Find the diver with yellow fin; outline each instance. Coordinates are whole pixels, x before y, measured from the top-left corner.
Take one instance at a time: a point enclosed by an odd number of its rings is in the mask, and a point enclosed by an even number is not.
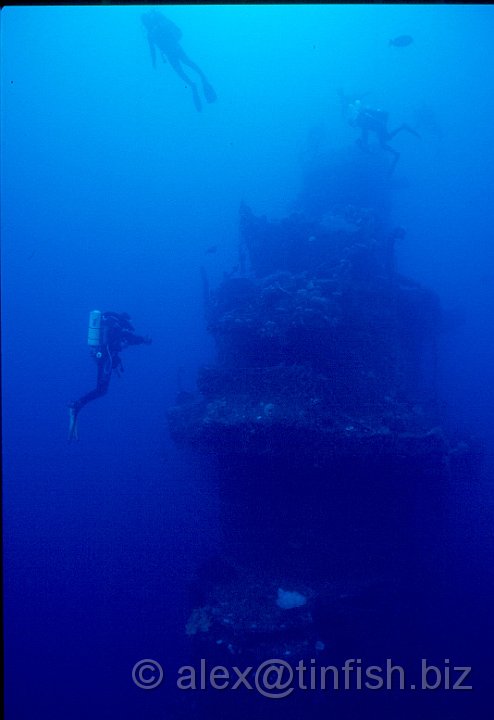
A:
[[[97,365],[97,379],[95,389],[87,393],[77,400],[69,403],[69,441],[78,439],[77,420],[80,410],[88,403],[106,394],[109,386],[112,372],[115,371],[119,375],[124,368],[119,353],[129,345],[150,344],[152,338],[136,335],[128,313],[103,312],[96,310],[89,313],[88,343],[93,357]]]

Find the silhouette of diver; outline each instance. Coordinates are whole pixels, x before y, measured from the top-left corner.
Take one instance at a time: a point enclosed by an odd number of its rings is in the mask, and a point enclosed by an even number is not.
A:
[[[200,78],[205,99],[209,103],[215,102],[217,98],[215,91],[200,68],[186,54],[180,44],[182,32],[176,25],[157,10],[151,10],[142,15],[141,19],[146,29],[153,67],[156,68],[156,48],[160,51],[163,61],[168,61],[177,75],[191,87],[195,106],[198,111],[203,110],[200,96],[195,83],[186,74],[182,66],[186,65],[196,72]]]
[[[78,439],[77,422],[78,415],[81,409],[90,402],[106,394],[113,370],[119,375],[124,370],[119,353],[129,345],[148,344],[152,343],[150,338],[136,335],[128,313],[91,311],[90,316],[88,338],[88,343],[97,365],[97,375],[96,388],[69,404],[69,441]]]
[[[401,154],[387,143],[400,132],[406,131],[420,139],[420,135],[414,130],[406,124],[403,124],[392,131],[388,131],[387,126],[389,113],[380,109],[376,109],[362,105],[361,100],[348,97],[344,95],[342,91],[338,91],[345,115],[350,125],[361,128],[361,137],[356,141],[364,151],[369,152],[369,133],[374,133],[377,138],[379,144],[382,149],[392,154],[393,160],[390,169],[389,174],[390,176],[393,172]]]

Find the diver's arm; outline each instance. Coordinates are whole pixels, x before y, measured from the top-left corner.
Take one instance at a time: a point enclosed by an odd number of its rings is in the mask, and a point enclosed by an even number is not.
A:
[[[141,336],[134,333],[124,331],[122,335],[122,341],[125,346],[144,344],[151,344],[152,340],[149,336]]]
[[[153,67],[156,68],[156,54],[155,47],[154,43],[150,37],[148,37],[148,41],[151,57]]]

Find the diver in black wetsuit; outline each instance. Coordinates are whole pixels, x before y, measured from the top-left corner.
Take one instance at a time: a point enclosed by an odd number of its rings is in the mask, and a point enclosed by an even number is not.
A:
[[[341,90],[339,93],[344,111],[350,125],[361,128],[361,136],[357,142],[362,149],[367,152],[369,151],[369,133],[374,133],[381,148],[391,154],[393,158],[389,173],[392,175],[401,154],[387,143],[401,131],[406,131],[420,139],[420,135],[407,124],[403,124],[392,131],[388,131],[387,126],[389,113],[380,109],[375,109],[368,106],[364,106],[360,100],[344,96]]]
[[[196,72],[200,78],[205,99],[209,103],[215,102],[217,98],[215,91],[200,68],[186,54],[180,44],[182,32],[176,25],[157,10],[150,10],[142,15],[141,19],[147,31],[148,39],[153,67],[156,67],[156,48],[158,49],[164,62],[168,61],[177,75],[191,87],[195,106],[198,111],[202,111],[202,102],[195,83],[186,74],[182,66],[186,65]]]
[[[69,440],[78,439],[77,420],[80,410],[88,403],[106,394],[109,386],[112,372],[115,371],[118,376],[123,369],[122,363],[119,353],[129,345],[150,344],[152,338],[136,335],[128,313],[105,312],[93,311],[90,315],[90,319],[88,339],[92,354],[97,364],[97,375],[96,388],[69,404],[70,423],[69,428]]]

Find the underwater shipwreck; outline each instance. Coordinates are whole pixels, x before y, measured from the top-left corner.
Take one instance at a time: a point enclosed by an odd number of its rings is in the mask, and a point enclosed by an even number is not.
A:
[[[191,603],[184,631],[197,655],[222,664],[261,662],[267,658],[290,660],[362,657],[378,646],[380,655],[403,631],[403,617],[412,636],[413,618],[431,599],[418,600],[417,593],[434,562],[447,518],[444,497],[448,487],[475,459],[466,442],[452,442],[442,428],[437,392],[438,338],[445,328],[438,295],[395,270],[395,243],[406,235],[402,227],[393,227],[368,208],[348,203],[332,203],[314,217],[298,211],[277,222],[258,216],[243,203],[239,213],[239,267],[212,290],[203,276],[204,315],[217,349],[215,363],[199,370],[197,393],[181,392],[168,417],[173,440],[195,450],[215,473],[214,491],[220,495],[223,544],[191,581]]]

